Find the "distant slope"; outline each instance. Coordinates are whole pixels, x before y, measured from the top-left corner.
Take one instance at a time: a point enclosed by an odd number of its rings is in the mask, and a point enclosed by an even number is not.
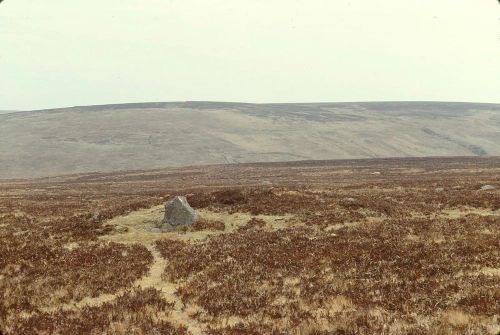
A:
[[[317,103],[313,104],[258,104],[203,102],[177,102],[173,103],[146,103],[79,107],[14,113],[0,115],[0,178],[29,177],[96,171],[109,171],[221,163],[383,157],[500,155],[500,104],[416,102]]]

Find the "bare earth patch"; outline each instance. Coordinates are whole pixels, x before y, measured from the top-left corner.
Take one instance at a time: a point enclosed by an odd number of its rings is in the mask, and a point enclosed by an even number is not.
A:
[[[248,213],[238,213],[216,212],[203,209],[197,210],[201,219],[224,222],[226,228],[222,231],[213,231],[209,230],[201,231],[192,231],[188,229],[179,231],[158,233],[151,232],[151,229],[155,227],[163,220],[164,212],[164,206],[157,206],[152,208],[135,211],[122,216],[117,217],[105,222],[105,226],[111,226],[114,230],[113,234],[101,236],[102,240],[112,241],[119,243],[139,243],[147,246],[152,245],[155,241],[165,239],[170,239],[186,241],[202,241],[209,237],[231,232],[247,224],[252,218],[257,218],[266,222],[266,227],[270,230],[282,229],[287,227],[291,227],[299,223],[293,221],[293,215],[252,215]]]

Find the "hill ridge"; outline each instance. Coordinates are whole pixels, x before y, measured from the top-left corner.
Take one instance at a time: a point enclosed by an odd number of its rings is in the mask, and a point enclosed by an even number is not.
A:
[[[500,156],[500,104],[478,103],[393,101],[389,102],[293,103],[266,103],[262,104],[202,101],[184,102],[160,102],[83,106],[11,113],[0,115],[0,166],[0,178],[20,178],[86,172],[102,172],[212,164],[395,157],[466,156]]]

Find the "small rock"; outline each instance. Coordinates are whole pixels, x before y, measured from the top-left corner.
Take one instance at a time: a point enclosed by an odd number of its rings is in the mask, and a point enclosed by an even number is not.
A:
[[[95,210],[96,211],[93,211],[90,217],[89,221],[92,222],[99,222],[101,217],[101,215],[99,211]]]
[[[437,187],[439,188],[435,188],[435,192],[439,193],[444,191],[444,188],[442,187]]]
[[[128,227],[122,226],[116,226],[114,230],[115,232],[120,233],[124,233],[128,232],[129,228],[128,230]]]
[[[495,187],[491,185],[484,185],[479,189],[482,191],[492,190],[496,188]]]
[[[161,233],[161,229],[159,228],[153,228],[149,231],[152,233],[156,234]]]
[[[371,174],[373,175],[381,175],[381,172],[377,171],[376,171]]]

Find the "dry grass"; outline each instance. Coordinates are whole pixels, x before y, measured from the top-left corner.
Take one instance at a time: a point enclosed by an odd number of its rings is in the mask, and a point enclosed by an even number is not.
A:
[[[0,328],[5,334],[58,333],[93,334],[369,334],[495,334],[500,331],[500,254],[500,193],[498,189],[485,192],[478,190],[482,184],[500,185],[499,158],[478,160],[452,159],[399,160],[273,164],[206,167],[201,174],[188,169],[170,173],[163,171],[83,175],[28,181],[3,181],[0,186]],[[150,231],[163,217],[163,203],[172,194],[185,195],[202,217],[199,223],[182,231],[157,234]],[[260,179],[272,181],[273,186],[262,186]]]

